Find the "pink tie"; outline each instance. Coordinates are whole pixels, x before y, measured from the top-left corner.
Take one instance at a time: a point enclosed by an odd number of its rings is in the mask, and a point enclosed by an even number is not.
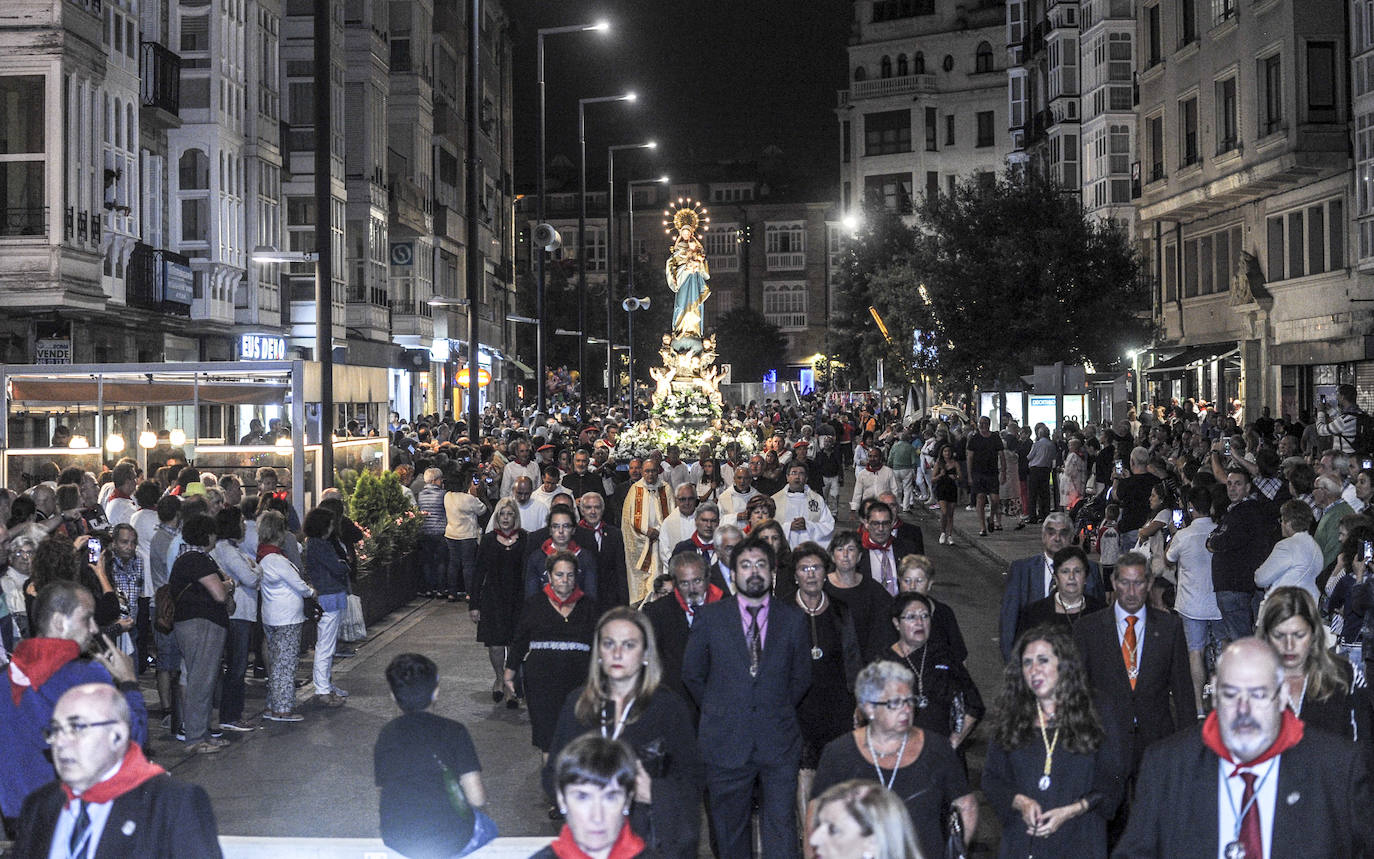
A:
[[[897,592],[895,579],[893,573],[890,553],[884,549],[881,553],[880,574],[883,585],[890,595],[895,596]]]

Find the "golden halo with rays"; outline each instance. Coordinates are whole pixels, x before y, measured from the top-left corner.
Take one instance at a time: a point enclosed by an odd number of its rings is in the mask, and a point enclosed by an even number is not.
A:
[[[688,198],[677,198],[676,207],[672,206],[664,210],[664,219],[665,234],[671,235],[686,226],[696,232],[704,232],[708,230],[710,219],[706,208],[701,202]]]

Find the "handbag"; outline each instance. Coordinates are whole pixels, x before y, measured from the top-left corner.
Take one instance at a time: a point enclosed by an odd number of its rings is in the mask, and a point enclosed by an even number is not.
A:
[[[353,642],[365,639],[367,635],[361,600],[359,596],[354,594],[348,594],[346,605],[340,625],[340,638],[346,642]]]
[[[322,618],[324,611],[317,598],[313,596],[303,597],[303,610],[306,621],[317,622]]]
[[[944,854],[945,859],[967,859],[968,854],[966,845],[963,821],[956,807],[951,806],[948,812],[948,819],[947,828],[948,832]]]
[[[156,605],[156,614],[154,622],[155,630],[165,635],[171,634],[174,627],[177,601],[192,585],[188,585],[175,597],[170,583],[163,585],[156,590],[154,596],[154,601]]]

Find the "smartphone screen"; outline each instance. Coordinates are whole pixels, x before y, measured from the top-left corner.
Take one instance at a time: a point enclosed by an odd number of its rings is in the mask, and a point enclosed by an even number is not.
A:
[[[1231,453],[1232,449],[1230,440],[1226,440],[1224,443],[1224,453],[1229,456]]]
[[[1374,459],[1365,458],[1367,459],[1362,460],[1362,469],[1368,470],[1374,467]]]
[[[1173,510],[1173,524],[1175,528],[1182,528],[1184,523],[1184,510]]]
[[[88,538],[88,559],[89,563],[94,564],[98,562],[103,547],[100,539],[95,537]]]
[[[1362,560],[1367,563],[1374,562],[1374,541],[1364,541],[1363,544]]]

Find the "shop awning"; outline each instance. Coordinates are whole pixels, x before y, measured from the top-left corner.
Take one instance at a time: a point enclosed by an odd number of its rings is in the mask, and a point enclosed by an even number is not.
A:
[[[1239,351],[1234,342],[1228,342],[1185,347],[1181,352],[1141,371],[1143,375],[1175,373],[1182,373],[1201,365],[1212,361],[1237,355]]]

